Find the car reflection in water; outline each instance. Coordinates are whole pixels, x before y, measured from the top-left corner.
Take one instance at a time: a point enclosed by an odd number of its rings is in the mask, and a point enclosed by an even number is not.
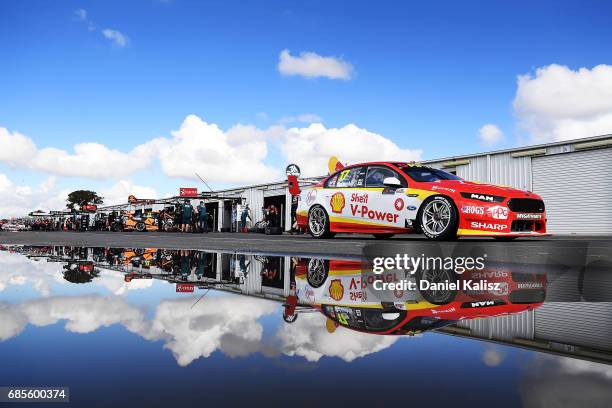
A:
[[[194,292],[198,289],[211,289],[273,300],[283,304],[283,320],[288,323],[294,323],[300,314],[318,311],[326,317],[326,329],[331,334],[340,326],[357,331],[383,335],[413,335],[441,328],[464,320],[513,314],[538,308],[546,298],[546,274],[516,271],[520,266],[501,265],[480,271],[467,271],[460,275],[443,271],[412,275],[397,270],[381,276],[381,280],[398,279],[398,273],[416,283],[417,290],[394,291],[387,293],[393,301],[378,298],[372,290],[373,276],[370,270],[363,269],[361,261],[332,259],[287,257],[187,250],[170,250],[154,248],[89,248],[55,247],[36,248],[20,247],[19,251],[29,256],[64,263],[64,279],[74,283],[91,282],[98,274],[100,269],[110,269],[122,272],[126,283],[142,279],[158,279],[174,284],[176,292]],[[454,282],[459,289],[443,290],[418,289],[420,280]],[[464,289],[463,281],[471,281],[471,288],[494,283],[495,289]]]
[[[512,267],[504,266],[477,271],[467,271],[460,275],[441,271],[411,275],[397,270],[377,278],[384,281],[398,280],[398,274],[415,282],[415,290],[400,290],[388,291],[386,298],[393,301],[382,301],[373,288],[373,282],[376,278],[370,271],[362,269],[362,263],[358,261],[312,259],[302,259],[297,263],[295,276],[298,301],[315,307],[328,318],[327,328],[331,333],[340,325],[357,331],[380,334],[412,335],[454,324],[461,320],[514,314],[539,307],[544,302],[546,295],[546,274],[512,272]],[[419,281],[436,282],[445,281],[458,288],[446,290],[433,290],[425,285],[420,285]],[[285,320],[292,314],[286,307]]]

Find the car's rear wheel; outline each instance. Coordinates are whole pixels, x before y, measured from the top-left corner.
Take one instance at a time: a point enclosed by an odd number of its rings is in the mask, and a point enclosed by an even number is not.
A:
[[[418,217],[421,230],[426,237],[433,240],[442,240],[456,238],[458,222],[458,216],[456,208],[449,198],[442,196],[434,196],[426,200],[422,205]]]
[[[146,224],[145,226],[144,222],[138,222],[135,226],[136,231],[140,232],[144,232],[146,228]]]
[[[392,237],[396,234],[390,233],[377,233],[372,235],[377,239],[387,239]]]
[[[308,230],[311,235],[315,238],[324,238],[331,237],[334,235],[330,231],[330,221],[326,211],[323,207],[319,205],[315,205],[309,210],[308,219]]]

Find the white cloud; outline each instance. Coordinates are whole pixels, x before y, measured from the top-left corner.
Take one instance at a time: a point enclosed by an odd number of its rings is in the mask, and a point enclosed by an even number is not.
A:
[[[307,124],[318,122],[318,123],[322,122],[322,118],[316,114],[310,113],[301,114],[296,116],[287,116],[280,119],[277,123],[283,124],[287,124],[299,122],[304,123],[309,123]]]
[[[179,365],[186,366],[196,359],[202,357],[209,357],[214,351],[219,350],[232,357],[247,355],[260,349],[263,332],[263,326],[257,321],[261,316],[272,313],[277,310],[277,305],[270,301],[236,296],[224,297],[209,297],[201,301],[197,306],[192,308],[194,298],[167,301],[161,302],[157,308],[152,328],[156,335],[166,339],[165,347],[171,350]]]
[[[12,305],[0,302],[0,320],[2,323],[0,326],[0,342],[11,338],[22,332],[27,323],[27,317],[18,310],[15,309]]]
[[[497,367],[502,363],[505,358],[505,354],[498,348],[491,346],[486,346],[485,350],[482,357],[484,364],[490,367]]]
[[[132,182],[128,180],[121,180],[110,187],[106,189],[102,189],[98,194],[104,198],[104,205],[110,205],[126,203],[129,196],[133,195],[138,198],[159,198],[158,194],[155,189],[149,187],[136,185]]]
[[[279,55],[278,71],[283,75],[290,76],[298,75],[307,78],[325,77],[331,79],[335,79],[350,80],[353,74],[353,68],[351,64],[337,57],[324,57],[312,52],[303,52],[296,56],[292,56],[289,50],[285,49]]]
[[[574,71],[566,66],[553,64],[536,69],[535,75],[526,74],[518,77],[518,87],[514,102],[514,109],[520,126],[530,134],[531,141],[538,143],[563,140],[612,133],[612,65],[599,65],[589,69],[584,67]]]
[[[23,216],[33,211],[40,209],[44,210],[55,209],[60,209],[65,207],[65,202],[68,192],[66,191],[56,191],[55,186],[55,177],[50,177],[37,188],[34,189],[28,186],[16,185],[5,174],[0,174],[0,218],[6,218]]]
[[[161,165],[165,174],[171,177],[195,178],[195,173],[199,174],[209,182],[246,183],[256,183],[282,179],[282,173],[277,169],[267,166],[264,162],[267,156],[268,150],[266,139],[267,133],[253,126],[238,125],[225,132],[215,124],[210,124],[194,115],[189,115],[182,124],[179,130],[172,132],[172,138],[158,138],[151,142],[156,147]]]
[[[88,14],[86,10],[81,8],[82,9],[77,9],[75,12],[75,14],[78,20],[82,21],[86,21],[88,16]]]
[[[497,144],[502,141],[504,137],[503,133],[496,125],[490,124],[484,124],[479,130],[479,136],[481,141],[484,145],[489,147]]]
[[[312,362],[316,362],[323,356],[340,358],[345,361],[349,362],[355,359],[380,351],[389,347],[397,341],[398,336],[379,336],[350,330],[340,326],[332,335],[326,330],[326,317],[317,313],[311,314],[301,314],[295,323],[281,326],[277,334],[281,344],[281,351],[285,354],[291,356],[301,356]]]
[[[26,168],[51,174],[66,176],[77,176],[98,179],[124,177],[136,171],[147,168],[150,164],[155,152],[149,145],[141,145],[126,153],[111,149],[99,143],[80,143],[74,146],[74,154],[58,148],[50,147],[39,149],[31,139],[18,132],[9,132],[7,128],[0,127],[0,161],[12,167]]]
[[[102,30],[102,33],[104,37],[110,40],[120,47],[124,47],[127,45],[128,41],[128,37],[124,34],[119,31],[107,28],[107,29]]]
[[[78,143],[71,152],[54,147],[38,148],[30,138],[18,132],[10,132],[5,128],[0,127],[0,162],[14,168],[22,168],[60,176],[82,177],[101,180],[105,179],[118,180],[113,186],[97,191],[106,198],[105,203],[125,202],[126,197],[131,194],[140,197],[158,197],[156,190],[143,186],[134,185],[129,179],[134,173],[148,169],[158,160],[162,171],[167,176],[197,180],[195,173],[200,174],[209,183],[252,184],[283,180],[282,166],[272,166],[268,164],[270,148],[278,147],[284,162],[298,163],[306,176],[318,176],[326,173],[329,156],[337,156],[344,162],[352,163],[371,160],[398,160],[407,161],[420,159],[421,150],[403,149],[387,138],[352,124],[339,128],[327,128],[319,123],[312,123],[306,127],[287,128],[278,124],[262,129],[255,126],[238,124],[225,131],[213,123],[208,123],[195,115],[188,115],[178,130],[171,132],[171,137],[158,137],[136,146],[127,152],[111,149],[101,143]],[[0,188],[12,188],[24,197],[45,193],[47,198],[53,196],[56,203],[55,178],[50,178],[37,190],[22,186],[13,186],[5,176],[0,176]],[[322,119],[315,114],[303,114],[290,118],[294,121],[306,123]],[[42,209],[63,208],[63,204],[58,207],[40,207]],[[33,203],[21,208],[39,207]],[[5,205],[12,204],[7,197]],[[3,202],[0,197],[0,211]]]
[[[318,176],[326,173],[328,160],[332,156],[336,156],[343,162],[353,163],[377,160],[398,160],[403,161],[420,160],[421,150],[402,149],[392,141],[382,136],[351,124],[345,126],[341,128],[327,128],[321,124],[313,124],[304,128],[292,128],[287,130],[286,138],[281,147],[289,162],[298,164],[305,176]]]

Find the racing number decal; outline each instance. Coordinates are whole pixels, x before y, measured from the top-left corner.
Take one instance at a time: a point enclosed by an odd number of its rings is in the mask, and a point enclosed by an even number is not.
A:
[[[339,177],[338,180],[339,181],[344,181],[348,175],[351,171],[351,169],[346,169],[341,172]]]

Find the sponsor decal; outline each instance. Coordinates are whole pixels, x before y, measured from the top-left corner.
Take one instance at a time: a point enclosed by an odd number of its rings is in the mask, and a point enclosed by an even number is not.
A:
[[[182,197],[190,197],[197,196],[197,188],[185,187],[179,189],[179,196]]]
[[[517,286],[520,289],[538,289],[543,287],[543,284],[540,282],[521,282],[523,283],[518,283]]]
[[[467,205],[463,205],[461,208],[461,212],[465,214],[482,215],[484,215],[484,207],[478,206]]]
[[[367,207],[368,206],[362,205],[361,206],[354,204],[350,205],[352,216],[358,216],[362,218],[367,218],[373,220],[384,221],[393,223],[397,222],[399,215],[384,211],[372,210]]]
[[[368,194],[366,193],[353,193],[351,196],[351,202],[362,203],[366,204],[368,201]]]
[[[415,206],[408,206],[407,209],[413,211],[417,209],[417,207]]]
[[[394,203],[394,206],[397,211],[401,211],[404,207],[404,202],[402,198],[397,198]]]
[[[304,295],[307,300],[313,302],[314,302],[315,298],[314,290],[312,288],[308,287],[306,287],[304,291]]]
[[[329,296],[336,301],[340,301],[342,298],[344,294],[344,288],[342,284],[340,279],[335,279],[331,281],[328,291],[329,292]]]
[[[516,214],[516,219],[536,220],[542,218],[542,214],[524,213],[520,213]]]
[[[480,201],[489,202],[502,202],[504,199],[504,197],[486,194],[474,193],[461,193],[462,197]]]
[[[508,226],[504,224],[491,223],[483,222],[478,222],[474,221],[472,222],[471,223],[471,228],[475,229],[488,230],[503,231],[509,228],[508,227]]]
[[[450,307],[452,308],[440,310],[432,309],[431,310],[432,314],[449,313],[454,312],[456,311],[455,307]]]
[[[306,200],[308,206],[315,202],[317,194],[317,190],[313,189],[308,192]]]
[[[456,192],[456,190],[451,188],[445,187],[434,186],[433,185],[432,190],[445,191],[446,191],[454,193]]]
[[[335,192],[337,193],[333,194],[330,200],[330,204],[331,208],[334,213],[342,213],[343,210],[345,206],[346,202],[344,195],[340,192]]]
[[[179,293],[189,293],[194,292],[194,284],[182,283],[177,283],[176,286],[176,292]]]
[[[498,205],[488,208],[488,212],[491,217],[495,219],[506,220],[508,217],[508,213],[509,211],[507,207],[506,207]]]
[[[487,301],[466,302],[462,303],[461,308],[479,308],[495,306],[503,305],[506,303],[502,300],[485,300]]]
[[[472,272],[470,276],[474,279],[500,278],[506,278],[509,276],[507,271],[482,271],[480,272]]]

